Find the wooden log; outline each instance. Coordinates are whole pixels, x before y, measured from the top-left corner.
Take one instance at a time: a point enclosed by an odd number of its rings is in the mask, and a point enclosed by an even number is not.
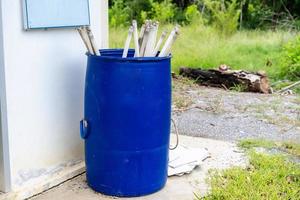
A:
[[[179,74],[186,77],[196,80],[200,84],[208,86],[227,88],[230,88],[238,86],[242,86],[245,91],[269,94],[271,92],[269,84],[268,77],[263,73],[253,73],[242,70],[236,70],[224,69],[220,68],[219,70],[209,69],[211,70],[194,69],[185,67],[181,67]]]

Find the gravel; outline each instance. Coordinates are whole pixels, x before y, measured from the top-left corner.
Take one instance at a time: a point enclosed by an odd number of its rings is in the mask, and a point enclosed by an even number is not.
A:
[[[226,91],[222,89],[211,88],[199,86],[182,80],[175,80],[173,84],[173,117],[177,124],[180,134],[192,136],[216,139],[228,141],[235,141],[245,139],[261,139],[277,141],[292,141],[300,144],[300,95],[283,96],[274,94],[270,95],[250,93],[243,93],[230,91]]]
[[[284,132],[281,127],[276,125],[267,123],[252,116],[233,116],[230,114],[214,114],[206,112],[199,111],[198,109],[193,109],[180,113],[175,114],[174,118],[177,123],[180,134],[207,138],[218,139],[228,141],[238,140],[245,139],[262,139],[278,141],[296,141],[300,142],[300,134],[299,130],[295,127],[289,130]]]

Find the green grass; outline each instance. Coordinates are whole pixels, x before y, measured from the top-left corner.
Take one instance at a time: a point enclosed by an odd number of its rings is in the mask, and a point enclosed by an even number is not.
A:
[[[211,194],[203,198],[197,197],[198,199],[209,200],[261,200],[300,200],[300,192],[299,188],[300,184],[300,169],[299,165],[289,162],[282,156],[272,156],[250,152],[250,165],[247,169],[237,168],[226,170],[221,173],[215,172],[211,179]]]
[[[240,168],[234,168],[221,171],[213,171],[210,178],[211,190],[210,194],[204,197],[200,197],[196,195],[196,199],[203,200],[250,200],[300,200],[300,168],[299,164],[293,163],[281,155],[267,155],[253,151],[253,147],[262,147],[267,148],[278,147],[283,148],[295,155],[300,156],[300,144],[294,144],[284,143],[282,144],[260,140],[244,140],[239,143],[239,146],[248,150],[250,160],[250,164],[246,169]]]
[[[295,143],[291,142],[286,142],[280,143],[282,142],[276,142],[263,140],[247,139],[248,140],[243,140],[239,142],[239,147],[249,150],[250,150],[255,147],[272,148],[278,148],[283,150],[290,154],[295,155],[300,157],[300,144]]]
[[[286,42],[293,38],[296,34],[282,31],[240,31],[230,37],[226,37],[219,35],[217,31],[210,27],[199,26],[195,25],[181,27],[181,34],[174,46],[172,51],[173,55],[172,67],[176,73],[181,66],[208,68],[216,68],[223,63],[230,66],[234,69],[243,69],[251,71],[257,71],[261,70],[266,71],[269,76],[274,80],[280,79],[280,59],[282,47]],[[110,28],[110,48],[122,48],[124,44],[127,34],[127,30],[120,28]],[[165,25],[164,27],[160,27],[160,32],[164,29],[171,30],[173,26],[169,25]]]
[[[247,139],[248,140],[243,140],[239,142],[239,146],[242,148],[246,149],[250,149],[256,147],[258,147],[271,148],[276,146],[275,142],[263,140]]]

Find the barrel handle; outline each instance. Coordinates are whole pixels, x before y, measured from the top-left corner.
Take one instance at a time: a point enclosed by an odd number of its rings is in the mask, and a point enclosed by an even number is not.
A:
[[[170,150],[174,150],[178,147],[179,143],[179,133],[178,128],[173,118],[171,118],[171,121],[174,126],[175,131],[176,135],[176,143],[174,147],[169,147]]]
[[[88,135],[89,135],[88,130],[88,122],[84,119],[80,121],[80,134],[82,139],[87,139]]]

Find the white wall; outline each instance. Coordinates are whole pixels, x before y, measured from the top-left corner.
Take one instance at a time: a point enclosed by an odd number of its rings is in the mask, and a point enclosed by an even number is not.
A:
[[[0,188],[5,188],[4,170],[4,165],[3,150],[2,134],[1,126],[2,128],[1,121],[1,114],[0,117]],[[1,106],[0,108],[0,114],[1,112]]]
[[[8,140],[7,139],[7,135],[2,135],[4,129],[5,131],[5,127],[1,125],[3,124],[2,119],[3,119],[1,115],[1,105],[0,107],[0,191],[8,191],[10,188],[10,182],[11,184],[10,177],[9,154],[8,149],[8,145],[7,141],[6,143],[4,142]],[[0,103],[1,104],[1,100]]]
[[[6,102],[5,90],[6,90],[5,78],[4,67],[4,41],[2,27],[3,27],[3,23],[2,0],[0,0],[0,54],[0,138],[0,159],[1,157],[0,164],[0,191],[6,191],[10,190],[11,186],[11,179],[9,153],[8,140],[7,121],[7,117],[6,113],[7,109]]]
[[[2,11],[4,51],[4,65],[0,66],[4,72],[1,76],[5,76],[5,91],[0,91],[0,95],[5,96],[7,114],[6,112],[8,132],[3,134],[8,134],[9,155],[12,185],[12,190],[22,186],[27,181],[44,173],[51,167],[70,161],[75,161],[83,158],[83,144],[79,136],[79,122],[83,115],[83,98],[86,63],[85,50],[78,34],[74,29],[60,29],[23,31],[21,0],[2,0]],[[107,0],[90,0],[91,16],[91,27],[101,49],[108,46]]]
[[[5,190],[4,166],[3,147],[2,131],[2,127],[1,106],[2,108],[1,103],[1,92],[0,94],[0,191],[3,190]],[[0,51],[3,50],[3,42],[1,32],[0,35]],[[3,65],[3,54],[1,55],[0,53],[0,66]],[[2,16],[0,12],[0,28],[2,24]],[[1,1],[0,3],[0,11],[1,9]],[[0,82],[0,86],[2,83],[3,82]],[[0,75],[0,79],[1,81],[1,77]]]

